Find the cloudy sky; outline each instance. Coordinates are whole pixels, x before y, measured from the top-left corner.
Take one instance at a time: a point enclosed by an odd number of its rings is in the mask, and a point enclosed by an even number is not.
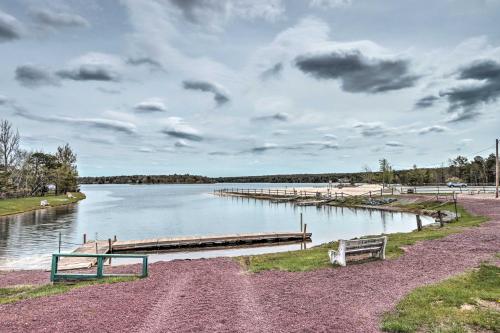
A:
[[[77,151],[80,175],[154,174],[191,173],[213,176],[358,171],[365,165],[376,168],[378,158],[385,157],[397,168],[440,165],[459,153],[471,157],[476,153],[489,154],[495,138],[500,136],[500,0],[425,0],[411,1],[389,0],[108,0],[1,0],[0,5],[0,118],[7,119],[20,129],[23,148],[50,151],[67,142]]]

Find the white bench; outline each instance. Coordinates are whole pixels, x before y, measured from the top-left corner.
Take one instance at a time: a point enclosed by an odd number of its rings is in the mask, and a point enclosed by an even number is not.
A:
[[[385,250],[387,242],[387,236],[383,236],[381,237],[375,237],[359,239],[347,240],[339,240],[339,246],[337,251],[333,250],[329,250],[328,253],[331,263],[333,264],[337,263],[342,266],[346,266],[346,257],[350,255],[357,255],[370,253],[371,257],[377,257],[381,259],[385,259]]]

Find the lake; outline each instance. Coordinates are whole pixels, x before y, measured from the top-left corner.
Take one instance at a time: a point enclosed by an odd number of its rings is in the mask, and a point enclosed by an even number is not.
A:
[[[214,189],[229,187],[252,188],[323,187],[327,184],[254,184],[156,185],[84,185],[80,188],[87,195],[86,199],[74,205],[30,212],[18,215],[0,218],[0,269],[29,269],[49,267],[50,254],[58,251],[59,232],[63,241],[62,252],[74,250],[82,241],[83,233],[87,234],[88,239],[106,240],[115,236],[121,240],[197,235],[290,231],[298,232],[300,228],[300,213],[303,213],[308,232],[312,232],[312,241],[307,247],[343,238],[351,238],[366,235],[410,231],[416,228],[415,216],[411,214],[324,206],[320,207],[311,206],[301,207],[286,203],[274,203],[267,201],[233,197],[220,197],[212,194]],[[300,249],[302,244],[291,245],[183,252],[151,253],[150,261],[264,253]],[[422,217],[424,225],[433,222],[430,217]]]

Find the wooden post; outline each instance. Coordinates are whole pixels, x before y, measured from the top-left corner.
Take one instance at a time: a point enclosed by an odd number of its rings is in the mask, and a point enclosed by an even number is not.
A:
[[[304,224],[303,235],[303,241],[307,240],[306,239],[306,236],[307,224]]]
[[[98,254],[98,243],[96,239],[95,244],[95,253]]]
[[[458,217],[457,204],[457,199],[454,195],[454,201],[455,217],[455,221],[458,221]]]
[[[499,196],[499,180],[500,176],[499,175],[500,171],[499,152],[499,139],[496,139],[496,168],[495,187],[495,197],[498,198]]]
[[[440,227],[443,227],[444,225],[443,219],[442,218],[442,214],[440,210],[437,211],[438,216],[439,224],[440,222]]]
[[[303,229],[303,213],[300,213],[300,230],[302,233]]]
[[[112,253],[112,242],[110,238],[108,238],[108,245],[109,249],[108,251],[111,255]],[[109,264],[110,266],[112,262],[112,258],[110,256],[109,260]]]
[[[420,217],[421,216],[417,214],[416,217],[417,226],[417,230],[420,231],[422,230],[422,222]]]
[[[83,235],[83,244],[86,244],[87,240],[87,236],[85,232]]]

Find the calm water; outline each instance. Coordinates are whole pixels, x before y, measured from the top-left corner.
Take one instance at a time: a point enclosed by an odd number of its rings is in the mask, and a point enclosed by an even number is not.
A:
[[[255,232],[300,231],[299,215],[302,211],[307,228],[312,234],[312,241],[309,246],[343,238],[411,230],[415,228],[415,216],[410,214],[331,207],[299,207],[288,204],[279,204],[251,199],[213,196],[212,191],[217,188],[226,187],[261,188],[293,187],[293,184],[218,184],[212,185],[83,185],[82,190],[88,198],[73,206],[36,211],[11,217],[0,218],[0,269],[48,268],[51,253],[58,251],[58,236],[60,231],[63,242],[62,251],[70,251],[82,242],[82,235],[86,233],[89,239],[108,239],[116,235],[120,240],[191,235],[227,234]],[[301,248],[300,243],[291,245],[227,250],[163,253],[151,254],[151,260],[169,260],[179,258],[193,258],[282,251]],[[423,224],[432,222],[430,218],[424,217]],[[316,184],[312,185],[302,184],[308,186],[327,186]]]

